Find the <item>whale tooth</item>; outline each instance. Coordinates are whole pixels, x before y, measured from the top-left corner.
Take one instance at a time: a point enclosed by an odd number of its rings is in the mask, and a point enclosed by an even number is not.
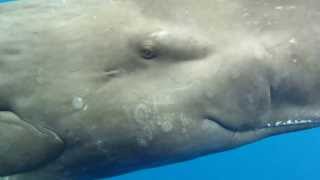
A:
[[[296,120],[292,120],[290,119],[286,121],[278,121],[274,123],[270,124],[272,123],[269,123],[265,126],[270,127],[275,127],[284,126],[293,125],[304,124],[313,123],[316,121],[308,119]]]
[[[275,126],[279,126],[282,125],[282,121],[277,121],[275,124]]]
[[[293,124],[295,123],[291,120],[288,120],[287,123],[289,125]]]
[[[302,120],[299,122],[303,123],[307,123],[309,121],[305,120]]]

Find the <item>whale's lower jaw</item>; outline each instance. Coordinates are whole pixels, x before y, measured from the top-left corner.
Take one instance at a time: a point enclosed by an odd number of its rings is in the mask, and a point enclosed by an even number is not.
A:
[[[298,126],[303,125],[301,126],[306,125],[311,125],[320,126],[320,119],[302,119],[296,120],[288,119],[290,120],[282,121],[277,121],[273,123],[269,123],[264,127],[266,128],[279,127]]]
[[[239,142],[235,142],[235,146],[237,146],[236,144],[242,145],[245,144],[253,142],[266,137],[286,133],[303,130],[320,127],[320,118],[315,118],[297,119],[291,120],[293,119],[274,121],[263,124],[262,125],[255,128],[244,130],[239,130],[231,128],[227,126],[222,123],[221,119],[217,119],[213,117],[207,117],[206,120],[210,121],[210,122],[215,124],[219,127],[223,129],[227,132],[233,134],[233,137],[237,137],[234,139]]]

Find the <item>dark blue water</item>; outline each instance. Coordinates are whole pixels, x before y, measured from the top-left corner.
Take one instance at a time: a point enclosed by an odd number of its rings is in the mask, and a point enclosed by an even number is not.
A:
[[[110,178],[112,180],[175,180],[179,179],[190,180],[269,180],[320,180],[320,128],[317,129],[283,135],[270,138],[230,151],[200,158],[195,160],[177,164],[151,169],[136,172],[121,176]],[[12,0],[0,0],[0,3],[10,1]]]
[[[182,163],[149,170],[140,171],[126,175],[113,178],[110,180],[133,180],[137,179],[150,180],[176,180],[180,179],[187,180],[273,180],[320,180],[320,129],[314,129],[301,132],[288,134],[269,138],[247,146],[230,151],[200,158],[192,161]]]

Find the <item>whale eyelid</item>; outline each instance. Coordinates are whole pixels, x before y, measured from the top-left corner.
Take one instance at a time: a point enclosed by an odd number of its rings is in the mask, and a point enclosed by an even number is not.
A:
[[[136,49],[139,54],[139,56],[145,60],[153,60],[157,59],[161,56],[168,56],[169,59],[178,61],[191,60],[200,59],[205,57],[212,52],[207,44],[202,44],[200,39],[199,41],[196,37],[181,37],[177,36],[169,35],[169,33],[157,33],[156,35],[152,34],[147,35],[145,34],[141,35],[137,35],[133,42]]]

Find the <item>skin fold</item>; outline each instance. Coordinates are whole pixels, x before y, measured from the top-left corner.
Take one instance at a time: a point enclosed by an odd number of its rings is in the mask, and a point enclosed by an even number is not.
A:
[[[320,75],[320,2],[316,0],[197,0],[163,0],[21,0],[0,5],[0,176],[5,180],[88,180],[119,175],[133,171],[192,159],[197,157],[238,147],[274,135],[316,127],[320,126]]]

